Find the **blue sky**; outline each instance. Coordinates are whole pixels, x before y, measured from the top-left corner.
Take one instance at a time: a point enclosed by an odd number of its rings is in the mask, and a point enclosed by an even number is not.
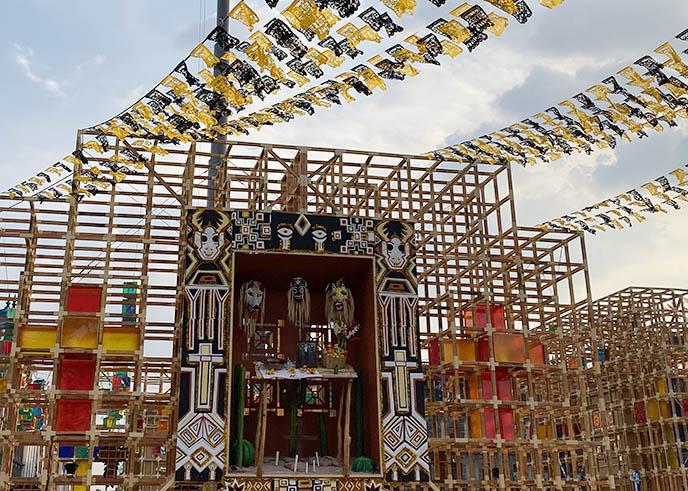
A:
[[[532,0],[527,0],[536,14],[525,26],[512,21],[504,35],[437,67],[424,66],[419,76],[401,83],[389,83],[387,91],[342,107],[251,134],[250,140],[414,153],[420,153],[503,127],[560,102],[634,62],[688,26],[688,11],[681,0],[569,0],[550,12]],[[214,0],[121,0],[116,2],[25,0],[4,1],[0,34],[0,167],[8,187],[41,170],[74,149],[76,130],[106,120],[135,101],[169,72],[199,41],[199,31],[209,31],[214,23]],[[518,222],[530,226],[598,201],[647,181],[688,162],[688,120],[680,128],[589,156],[568,157],[549,165],[514,169]],[[688,234],[685,209],[666,216],[654,217],[630,230],[586,237],[593,292],[595,298],[631,285],[688,287],[688,267],[683,260]],[[688,44],[674,39],[675,48],[687,49]]]

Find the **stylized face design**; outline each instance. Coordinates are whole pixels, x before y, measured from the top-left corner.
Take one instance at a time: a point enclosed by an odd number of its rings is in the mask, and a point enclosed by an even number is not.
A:
[[[292,278],[290,285],[292,292],[292,296],[294,300],[298,301],[302,301],[304,299],[306,288],[307,290],[307,284],[306,280],[300,277]]]
[[[382,252],[389,267],[393,269],[401,269],[405,265],[409,255],[409,245],[403,243],[398,237],[394,237],[382,245]]]
[[[264,293],[262,286],[258,281],[251,282],[246,290],[246,299],[247,307],[248,311],[252,313],[258,311],[263,301]]]
[[[332,286],[332,297],[334,309],[337,311],[343,311],[345,303],[349,300],[349,293],[345,286]]]
[[[277,233],[280,240],[282,249],[289,249],[290,241],[294,233],[293,227],[289,224],[283,223],[278,226]]]
[[[204,260],[214,260],[218,257],[220,250],[224,244],[224,234],[218,234],[212,227],[208,226],[201,232],[195,232],[194,236],[194,240],[200,256]]]
[[[324,249],[324,244],[326,240],[327,236],[327,232],[325,228],[321,226],[314,226],[312,229],[312,237],[316,244],[316,250],[321,251]]]

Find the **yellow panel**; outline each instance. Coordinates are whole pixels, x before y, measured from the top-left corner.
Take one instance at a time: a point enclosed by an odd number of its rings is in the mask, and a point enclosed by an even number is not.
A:
[[[0,392],[6,392],[7,390],[7,379],[3,378],[1,378],[0,381]]]
[[[659,409],[657,401],[648,401],[647,407],[648,415],[650,421],[658,421],[659,419]]]
[[[85,317],[69,316],[64,318],[63,323],[61,339],[61,346],[68,348],[88,348],[93,349],[97,348],[98,342],[98,331],[99,319],[96,317]]]
[[[80,485],[75,485],[73,489],[75,490],[73,491],[87,491],[87,490],[86,486]]]
[[[678,467],[675,449],[671,448],[669,448],[667,453],[667,457],[668,461],[670,467],[674,469]]]
[[[660,402],[660,412],[662,417],[665,418],[669,418],[670,416],[669,411],[669,407],[667,402]]]
[[[537,429],[538,439],[543,440],[548,440],[552,438],[552,430],[550,425],[540,424]]]
[[[88,461],[80,461],[82,462],[78,462],[77,467],[75,474],[77,476],[86,476],[88,473]]]
[[[460,361],[476,361],[476,353],[475,342],[470,339],[457,339],[458,357]],[[453,347],[451,341],[445,340],[443,344],[443,362],[453,362]]]
[[[470,438],[482,438],[481,416],[479,410],[474,410],[470,412]]]
[[[55,347],[57,339],[56,329],[25,326],[20,329],[19,338],[19,345],[21,348],[36,349],[50,349]]]
[[[665,395],[667,393],[666,388],[666,384],[665,380],[661,379],[657,380],[657,386],[659,394]]]
[[[139,349],[139,330],[134,328],[104,328],[102,345],[105,350],[130,351],[134,351]]]

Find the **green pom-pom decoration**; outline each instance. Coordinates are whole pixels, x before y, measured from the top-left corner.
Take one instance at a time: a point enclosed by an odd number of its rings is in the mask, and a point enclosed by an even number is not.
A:
[[[236,465],[240,467],[244,467],[253,466],[255,459],[255,450],[251,442],[247,440],[242,440],[243,453],[242,457],[244,462],[237,462],[237,457],[238,441],[234,440],[230,446],[230,465]]]
[[[364,472],[371,473],[375,471],[375,466],[373,462],[370,458],[364,457],[357,457],[352,461],[351,466],[351,472]]]

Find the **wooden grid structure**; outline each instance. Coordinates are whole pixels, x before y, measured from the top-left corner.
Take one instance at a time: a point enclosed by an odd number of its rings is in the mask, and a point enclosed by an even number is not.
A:
[[[592,354],[598,367],[595,373],[599,386],[588,386],[587,401],[590,406],[599,405],[599,413],[593,422],[594,439],[602,443],[605,450],[599,454],[597,466],[601,476],[609,480],[609,489],[633,490],[634,486],[630,479],[633,469],[638,471],[641,490],[682,490],[688,487],[688,452],[686,418],[688,407],[688,352],[686,348],[688,340],[688,290],[630,287],[596,301],[591,306],[593,324],[585,329],[595,332],[598,341],[597,352]]]
[[[103,155],[87,155],[91,161],[105,161],[124,150],[141,157],[139,173],[81,202],[62,200],[51,202],[0,200],[0,267],[0,302],[17,301],[11,342],[0,360],[0,377],[8,386],[0,395],[1,489],[86,489],[90,486],[110,484],[141,491],[174,487],[175,433],[183,287],[181,250],[187,208],[208,206],[208,194],[215,196],[210,206],[236,210],[277,211],[406,220],[416,223],[419,297],[419,331],[428,355],[439,345],[440,361],[427,367],[429,399],[425,407],[431,433],[430,460],[434,483],[414,484],[418,489],[574,489],[605,489],[608,473],[600,471],[601,454],[610,448],[598,434],[601,403],[589,393],[603,390],[597,354],[600,332],[594,326],[582,235],[517,227],[510,168],[471,163],[429,160],[421,156],[229,141],[217,172],[209,169],[210,141],[197,141],[150,153],[153,141],[128,141],[109,136],[110,149]],[[66,307],[71,285],[103,287],[94,348],[74,348],[65,343]],[[65,355],[93,359],[97,375],[90,390],[76,394],[58,387]],[[90,429],[79,434],[55,430],[59,401],[77,396],[90,400]],[[125,328],[139,332],[138,344],[134,350],[108,350],[103,343],[106,333]],[[65,445],[88,449],[81,457],[85,474],[70,478],[65,465],[76,458],[60,456]],[[26,347],[21,336],[32,329],[54,332],[55,343],[44,348]],[[17,427],[27,408],[41,408],[42,428]],[[129,391],[114,391],[109,382],[118,371],[132,374]],[[504,338],[522,346],[523,359],[503,358]],[[117,423],[104,428],[102,418],[117,410]],[[463,359],[462,348],[473,342],[475,359]],[[29,381],[44,380],[44,391],[29,387]],[[509,398],[501,397],[506,379],[511,387]],[[76,149],[91,135],[79,133]],[[409,484],[391,483],[394,489],[405,489]],[[77,178],[89,169],[76,166]],[[135,313],[123,313],[134,302]],[[12,463],[18,459],[26,471]]]

